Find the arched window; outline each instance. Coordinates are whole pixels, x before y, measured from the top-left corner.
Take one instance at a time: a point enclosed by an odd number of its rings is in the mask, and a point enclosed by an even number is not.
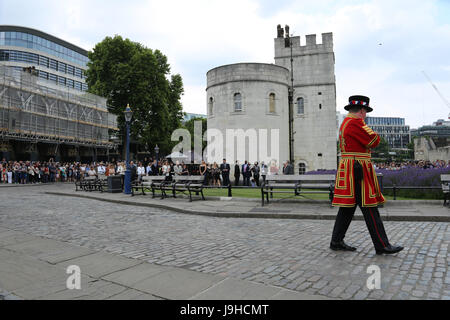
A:
[[[241,112],[242,110],[242,97],[240,93],[235,93],[234,96],[234,112]]]
[[[306,167],[305,163],[302,162],[298,164],[299,174],[305,174],[306,170]]]
[[[208,104],[209,112],[208,112],[210,116],[213,115],[213,98],[211,97],[210,96]]]
[[[270,93],[269,96],[269,113],[275,113],[276,109],[275,108],[275,95],[274,93]]]
[[[297,99],[297,114],[304,114],[304,98],[300,97],[298,98]]]

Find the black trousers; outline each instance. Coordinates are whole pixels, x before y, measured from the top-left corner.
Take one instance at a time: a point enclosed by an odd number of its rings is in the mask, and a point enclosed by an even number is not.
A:
[[[361,186],[360,182],[355,180],[355,188],[356,202],[362,212],[373,243],[376,250],[377,249],[381,249],[389,245],[389,242],[377,207],[362,207],[361,194]],[[332,242],[339,242],[343,240],[356,210],[356,206],[352,207],[340,207],[336,218],[332,236]]]
[[[222,174],[223,180],[223,184],[224,186],[228,186],[230,183],[229,177],[229,173],[227,174]]]
[[[250,176],[248,174],[244,174],[243,177],[243,185],[246,186],[250,186]]]
[[[260,181],[259,183],[260,178],[259,174],[255,174],[253,175],[256,185],[259,186],[260,186]]]

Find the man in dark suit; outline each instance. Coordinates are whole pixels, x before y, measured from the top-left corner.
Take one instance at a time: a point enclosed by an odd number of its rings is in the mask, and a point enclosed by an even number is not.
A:
[[[152,165],[151,166],[151,172],[152,172],[151,174],[155,176],[158,175],[159,175],[159,171],[158,164],[156,160],[154,160]]]
[[[244,163],[242,166],[243,184],[245,186],[250,186],[250,175],[251,177],[250,165],[249,165],[247,160],[246,159]]]
[[[288,175],[293,175],[294,173],[294,169],[292,165],[289,161],[286,161],[284,166],[283,169],[283,174]]]
[[[226,159],[223,159],[223,163],[220,165],[220,169],[222,176],[223,180],[223,184],[224,186],[228,186],[230,182],[229,179],[230,170],[230,166],[227,162],[226,164]]]
[[[236,160],[234,169],[235,185],[236,186],[238,186],[239,185],[240,171],[239,161],[237,160]]]
[[[131,180],[131,182],[135,181],[137,178],[137,168],[133,161],[130,161]]]

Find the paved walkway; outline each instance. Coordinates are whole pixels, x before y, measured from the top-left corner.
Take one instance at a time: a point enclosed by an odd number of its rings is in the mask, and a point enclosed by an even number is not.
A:
[[[185,199],[152,199],[148,196],[131,196],[93,192],[75,192],[73,185],[56,184],[45,186],[1,188],[0,195],[0,295],[9,298],[105,299],[119,297],[123,294],[131,299],[176,299],[183,296],[187,299],[220,298],[227,299],[292,298],[296,299],[323,297],[338,299],[450,299],[450,274],[449,269],[450,223],[435,221],[388,221],[396,217],[418,217],[422,219],[444,217],[448,210],[439,203],[395,203],[384,207],[385,227],[391,243],[405,246],[405,250],[393,256],[376,256],[364,221],[353,221],[345,240],[358,248],[356,252],[335,252],[328,248],[336,208],[330,208],[326,202],[304,203],[278,202],[261,209],[259,201],[219,200],[189,202]],[[81,266],[81,291],[66,289],[66,262]],[[372,290],[367,287],[368,267],[379,266],[381,273],[381,288]],[[231,211],[232,206],[241,207],[246,217],[240,217],[238,208]],[[273,219],[278,215],[286,214],[285,219]],[[97,197],[101,200],[83,198],[79,196]],[[175,209],[155,208],[170,205]],[[224,219],[229,213],[237,216]],[[161,285],[160,277],[168,284]],[[127,201],[126,205],[116,202]]]
[[[301,299],[326,299],[326,297],[302,293],[274,286],[224,276],[208,274],[175,267],[156,265],[144,261],[96,251],[55,240],[31,235],[0,227],[0,289],[0,300],[25,299],[93,299],[97,300],[126,299],[140,300],[183,299],[201,300],[222,299],[254,300]],[[72,270],[67,271],[69,266],[74,265],[80,267],[80,289],[66,287],[68,279],[75,274]],[[71,278],[68,283],[74,284]]]
[[[163,199],[159,197],[152,198],[151,193],[146,195],[138,194],[132,196],[121,193],[107,193],[79,191],[75,192],[73,184],[66,184],[56,189],[46,191],[47,194],[78,197],[107,201],[113,203],[167,209],[177,212],[218,217],[289,219],[318,219],[335,220],[337,208],[330,206],[329,201],[324,200],[290,199],[275,199],[262,207],[261,199],[219,197],[209,197],[204,201],[199,197],[190,203],[185,195],[179,195],[175,198],[171,197]],[[450,207],[443,207],[443,201],[439,200],[392,200],[386,202],[385,206],[379,210],[384,221],[427,221],[450,222]],[[364,220],[361,211],[357,210],[355,214],[355,220]]]

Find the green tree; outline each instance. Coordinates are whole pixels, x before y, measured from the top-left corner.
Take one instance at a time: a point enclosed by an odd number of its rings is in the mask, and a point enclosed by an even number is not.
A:
[[[414,141],[414,140],[418,137],[413,137],[411,140],[411,142],[407,144],[407,148],[408,148],[407,154],[409,159],[414,160],[415,150],[414,144],[415,146]]]
[[[377,147],[373,149],[373,153],[381,157],[389,157],[389,152],[390,150],[389,145],[386,140],[382,137],[380,137],[380,142]]]
[[[167,61],[167,57],[158,50],[153,50],[117,35],[113,37],[107,37],[99,43],[95,47],[88,55],[90,60],[86,74],[86,80],[90,92],[107,98],[107,102],[111,112],[118,116],[118,126],[124,143],[126,125],[123,113],[128,103],[133,111],[130,133],[133,139],[151,151],[157,143],[160,148],[161,154],[169,153],[174,143],[170,141],[172,131],[181,126],[182,110],[180,99],[183,92],[183,83],[180,74],[172,75],[169,80],[170,67]]]
[[[207,145],[207,141],[203,141],[202,137],[203,137],[207,129],[207,119],[199,117],[196,117],[189,120],[184,123],[183,127],[188,130],[191,136],[191,148],[193,151],[194,147],[194,136],[195,138],[194,131],[194,122],[197,121],[201,121],[202,123],[202,136],[198,138],[200,138],[202,142],[202,152]]]

